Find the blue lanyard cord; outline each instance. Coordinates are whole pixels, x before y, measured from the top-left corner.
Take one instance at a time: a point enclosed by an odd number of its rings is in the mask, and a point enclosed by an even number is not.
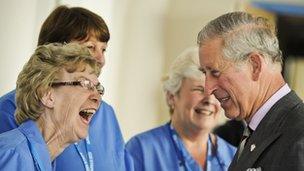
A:
[[[169,126],[169,130],[171,137],[172,142],[177,156],[179,161],[179,167],[183,167],[185,171],[187,171],[188,170],[186,165],[184,157],[180,147],[178,147],[179,144],[177,140],[177,134],[174,129],[171,123],[171,121],[168,126]]]
[[[29,148],[35,163],[36,169],[39,171],[45,171],[45,168],[41,160],[40,159],[40,158],[35,148],[31,142],[30,143],[29,139],[26,140],[28,140]]]
[[[185,170],[185,171],[192,170],[187,168],[187,167],[183,153],[181,149],[181,146],[177,139],[177,135],[178,136],[171,123],[170,121],[169,125],[169,129],[171,136],[171,137],[174,147],[176,153],[179,161],[179,165],[180,167],[183,166]],[[215,144],[212,143],[211,135],[209,133],[208,140],[209,141],[210,141],[212,145],[212,151],[215,150],[215,156],[222,170],[225,171],[224,167],[220,160],[218,155],[218,151]]]
[[[219,158],[217,147],[216,142],[217,144],[216,140],[216,136],[215,138],[215,142],[212,142],[211,135],[210,133],[209,135],[209,139],[211,143],[211,148],[212,146],[211,151],[213,155],[214,153],[215,158],[216,156],[217,161],[220,166],[222,171],[225,171],[224,164],[224,162],[223,164]]]
[[[85,168],[86,171],[94,171],[94,160],[91,148],[91,144],[90,142],[89,135],[85,140],[86,151],[87,157],[85,156],[83,152],[81,152],[80,148],[78,144],[79,143],[74,143],[75,147],[76,147],[77,151],[81,157],[82,160],[84,164]],[[88,157],[88,161],[87,159]]]

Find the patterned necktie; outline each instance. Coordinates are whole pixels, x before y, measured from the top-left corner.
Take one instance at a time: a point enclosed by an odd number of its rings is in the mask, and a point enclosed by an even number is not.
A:
[[[248,126],[246,126],[244,130],[240,145],[239,146],[239,150],[237,156],[238,154],[238,160],[239,158],[240,157],[242,152],[243,152],[244,148],[245,144],[246,146],[247,141],[250,136],[252,132],[252,129]]]

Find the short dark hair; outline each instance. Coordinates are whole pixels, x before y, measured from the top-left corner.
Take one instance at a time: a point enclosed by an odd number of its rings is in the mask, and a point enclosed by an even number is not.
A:
[[[110,34],[107,26],[105,22],[101,17],[94,13],[86,9],[79,7],[74,7],[70,8],[66,6],[62,5],[57,7],[47,18],[44,22],[41,28],[39,35],[38,41],[38,45],[42,45],[44,44],[57,42],[62,43],[67,43],[73,40],[84,40],[92,36],[96,37],[98,41],[104,42],[108,42],[110,38]]]

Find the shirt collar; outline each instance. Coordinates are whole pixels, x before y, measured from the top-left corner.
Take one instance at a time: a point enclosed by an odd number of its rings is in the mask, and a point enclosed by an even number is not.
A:
[[[30,143],[36,149],[38,154],[40,158],[43,163],[42,164],[44,165],[45,169],[50,170],[52,170],[51,160],[47,145],[40,131],[35,122],[31,120],[26,120],[28,121],[23,122],[18,128],[24,135],[27,139],[29,144]]]
[[[254,131],[257,127],[261,121],[274,104],[284,96],[290,92],[291,90],[287,84],[286,84],[283,86],[268,99],[259,109],[253,116],[249,124],[249,127]]]

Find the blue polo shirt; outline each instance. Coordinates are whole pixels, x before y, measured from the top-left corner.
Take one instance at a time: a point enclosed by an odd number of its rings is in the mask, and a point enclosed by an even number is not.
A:
[[[91,150],[94,157],[94,170],[118,171],[123,170],[132,170],[133,165],[131,157],[127,154],[124,148],[124,141],[113,108],[105,102],[103,101],[100,106],[100,107],[93,117],[90,123],[89,134]],[[14,114],[16,108],[15,101],[15,89],[0,98],[0,133],[11,130],[19,126],[15,123]],[[78,151],[77,150],[76,145],[72,144],[63,151],[56,159],[56,171],[65,171],[69,170],[78,171],[85,171],[85,166],[83,161]],[[78,148],[85,153],[87,152],[86,144],[85,140],[81,140],[78,144]]]

